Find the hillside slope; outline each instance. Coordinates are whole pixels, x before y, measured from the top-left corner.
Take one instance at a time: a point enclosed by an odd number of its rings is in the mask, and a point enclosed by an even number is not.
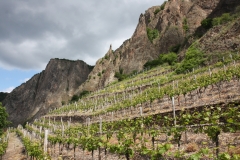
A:
[[[239,52],[240,50],[240,18],[237,18],[237,19],[226,24],[222,25],[216,26],[208,31],[199,41],[201,50],[205,52],[207,54],[215,54],[237,51]]]
[[[81,86],[79,90],[87,90],[92,91],[103,87],[107,85],[115,80],[114,76],[116,72],[121,72],[126,74],[130,74],[134,71],[139,71],[143,69],[143,65],[148,61],[157,58],[161,54],[169,52],[172,49],[170,48],[182,45],[186,37],[193,34],[200,25],[201,27],[201,21],[210,15],[218,7],[222,0],[216,0],[204,2],[201,0],[172,0],[165,3],[160,6],[156,6],[152,7],[145,11],[145,13],[140,15],[138,24],[134,33],[132,37],[124,42],[119,48],[114,51],[113,52],[111,46],[105,56],[97,61],[95,67],[89,76],[89,80]]]

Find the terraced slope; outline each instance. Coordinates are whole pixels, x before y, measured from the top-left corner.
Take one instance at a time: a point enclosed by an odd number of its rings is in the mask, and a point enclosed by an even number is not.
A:
[[[36,141],[41,151],[44,137],[43,131],[47,129],[50,133],[48,139],[48,151],[45,155],[42,150],[40,156],[48,156],[56,160],[59,156],[67,158],[84,159],[150,159],[156,159],[160,157],[172,159],[174,158],[193,159],[197,157],[208,159],[213,159],[217,157],[224,157],[239,158],[240,138],[240,91],[240,66],[238,53],[234,59],[227,59],[214,65],[203,68],[196,69],[186,74],[176,75],[167,65],[164,69],[159,67],[151,70],[146,70],[121,82],[110,85],[104,89],[93,92],[76,102],[51,111],[46,115],[32,124],[26,125],[26,129],[19,128],[19,134],[25,135],[29,134],[26,138]]]

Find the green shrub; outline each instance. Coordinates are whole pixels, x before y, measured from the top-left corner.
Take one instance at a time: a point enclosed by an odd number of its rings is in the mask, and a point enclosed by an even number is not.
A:
[[[109,56],[107,54],[104,58],[107,60],[109,60]]]
[[[162,63],[160,59],[156,59],[156,60],[149,61],[144,64],[144,68],[152,68],[162,64]]]
[[[177,62],[177,54],[173,52],[169,52],[171,53],[165,54],[162,56],[162,62],[165,63],[169,63],[167,64],[172,65]]]
[[[232,16],[228,13],[224,13],[221,17],[221,23],[226,23],[233,20]]]
[[[159,34],[159,31],[157,29],[153,29],[147,28],[147,34],[148,38],[152,43],[153,41],[153,40],[157,38]]]
[[[221,23],[221,18],[217,17],[218,18],[214,18],[212,22],[213,27],[214,26],[222,24]]]
[[[115,77],[120,81],[121,81],[127,78],[127,75],[125,74],[121,74],[123,73],[116,72],[114,77]]]
[[[205,29],[209,29],[212,28],[213,25],[212,24],[213,19],[211,18],[207,18],[205,19],[201,22],[201,26],[205,28]]]
[[[101,76],[101,72],[100,71],[97,75],[100,77]]]
[[[189,47],[187,51],[184,59],[181,63],[176,70],[177,75],[178,74],[183,73],[187,73],[185,72],[190,71],[194,68],[196,68],[200,65],[203,65],[204,60],[205,61],[203,52],[200,50],[194,45],[193,45]]]
[[[156,15],[159,11],[160,13],[160,8],[158,8],[154,11],[154,15]]]
[[[84,96],[90,93],[91,92],[85,90],[83,91],[78,95],[73,95],[72,100],[71,98],[71,102],[75,102],[82,98]]]
[[[164,2],[160,7],[161,10],[164,10],[166,2],[165,0]]]
[[[91,92],[85,90],[83,91],[79,94],[79,97],[80,99],[84,96],[90,93]]]
[[[172,65],[177,62],[177,54],[172,52],[165,54],[160,54],[158,59],[157,59],[150,61],[149,61],[144,64],[144,68],[152,68],[162,64],[167,63],[170,65]]]
[[[228,13],[224,13],[224,15],[223,13],[221,17],[214,18],[212,21],[212,25],[214,26],[226,23],[233,20],[233,17]]]
[[[2,106],[2,104],[0,101],[0,137],[3,133],[3,129],[7,127],[7,124],[8,126],[10,122],[6,119],[8,118],[8,113],[6,112],[6,108]]]
[[[73,97],[71,99],[72,102],[78,101],[79,97],[78,95],[73,95]]]

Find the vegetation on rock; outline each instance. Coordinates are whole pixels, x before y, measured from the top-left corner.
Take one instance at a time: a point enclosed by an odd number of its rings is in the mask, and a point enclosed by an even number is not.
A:
[[[83,97],[90,93],[89,91],[84,91],[86,90],[82,91],[79,95],[73,95],[72,99],[71,97],[71,102],[75,102],[82,98]]]
[[[171,53],[164,54],[160,54],[158,58],[159,59],[157,59],[150,61],[149,61],[144,64],[144,68],[152,68],[163,64],[166,63],[170,65],[172,65],[176,63],[177,61],[177,54],[173,52],[169,52]]]
[[[116,78],[120,81],[121,81],[127,78],[129,76],[123,73],[123,69],[120,69],[120,72],[116,72],[114,76]]]
[[[192,71],[192,69],[196,68],[202,65],[203,65],[204,61],[205,61],[203,52],[199,49],[198,50],[197,45],[196,43],[194,44],[188,48],[187,52],[186,52],[184,60],[180,63],[176,70],[176,72],[177,74],[184,73]]]
[[[147,35],[149,40],[153,43],[153,40],[157,38],[159,35],[159,31],[157,29],[153,29],[147,28]]]

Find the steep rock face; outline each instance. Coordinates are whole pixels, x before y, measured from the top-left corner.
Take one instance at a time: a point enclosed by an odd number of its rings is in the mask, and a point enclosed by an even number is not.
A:
[[[91,71],[92,67],[88,65],[84,62],[79,60],[77,61],[72,61],[60,59],[51,59],[47,66],[45,70],[40,73],[35,75],[29,80],[15,89],[4,99],[3,104],[6,108],[9,115],[10,122],[11,120],[14,125],[21,124],[27,121],[37,117],[44,114],[51,109],[61,106],[64,101],[66,102],[73,94],[80,84],[81,85],[86,80],[88,75]]]
[[[218,6],[221,0],[204,0],[170,0],[163,6],[155,6],[148,9],[145,14],[141,14],[139,18],[139,22],[134,33],[131,38],[125,41],[119,48],[114,51],[112,51],[111,45],[109,50],[104,57],[98,60],[93,70],[88,77],[88,81],[81,85],[78,91],[79,92],[83,90],[93,91],[103,87],[107,85],[117,79],[114,76],[116,72],[121,72],[126,74],[130,74],[134,71],[139,71],[143,69],[143,65],[148,61],[157,58],[161,54],[169,52],[171,48],[177,45],[183,44],[185,39],[190,35],[194,33],[199,26],[201,25],[201,21],[210,15]],[[158,31],[158,36],[151,41],[148,37],[147,30],[153,31],[154,29]]]
[[[216,26],[209,30],[199,41],[199,48],[207,54],[211,53],[215,53],[234,52],[239,52],[240,50],[240,18],[237,19],[224,25],[222,25]]]
[[[212,19],[218,17],[219,17],[224,13],[234,13],[236,7],[240,5],[240,1],[238,0],[220,0],[217,4],[217,5],[212,11],[206,18],[208,18]],[[212,33],[212,30],[210,30],[210,31],[202,26],[199,26],[195,32],[194,34],[188,36],[185,40],[184,47],[183,45],[179,54],[181,58],[180,58],[181,60],[184,56],[186,50],[192,43],[198,39],[199,39],[199,36],[205,35],[207,32],[207,36],[208,38],[211,31]],[[209,54],[208,50],[213,50],[212,46],[211,44],[209,45],[204,47],[203,49],[202,45],[200,48],[205,50],[202,50],[207,54]],[[218,31],[214,34],[222,34],[217,32],[221,30],[221,29],[225,29],[218,26],[217,29],[214,30]],[[213,43],[208,40],[209,39],[201,38],[203,42],[203,40],[207,40],[205,44],[207,43]],[[208,2],[206,1],[202,1],[200,4],[208,4]],[[234,30],[231,32],[235,32]],[[208,6],[211,7],[211,6],[212,5]],[[220,47],[219,50],[221,50]],[[207,7],[206,5],[204,6]],[[218,42],[220,42],[219,40]],[[226,48],[225,49],[226,51]],[[205,52],[206,51],[208,52]]]

